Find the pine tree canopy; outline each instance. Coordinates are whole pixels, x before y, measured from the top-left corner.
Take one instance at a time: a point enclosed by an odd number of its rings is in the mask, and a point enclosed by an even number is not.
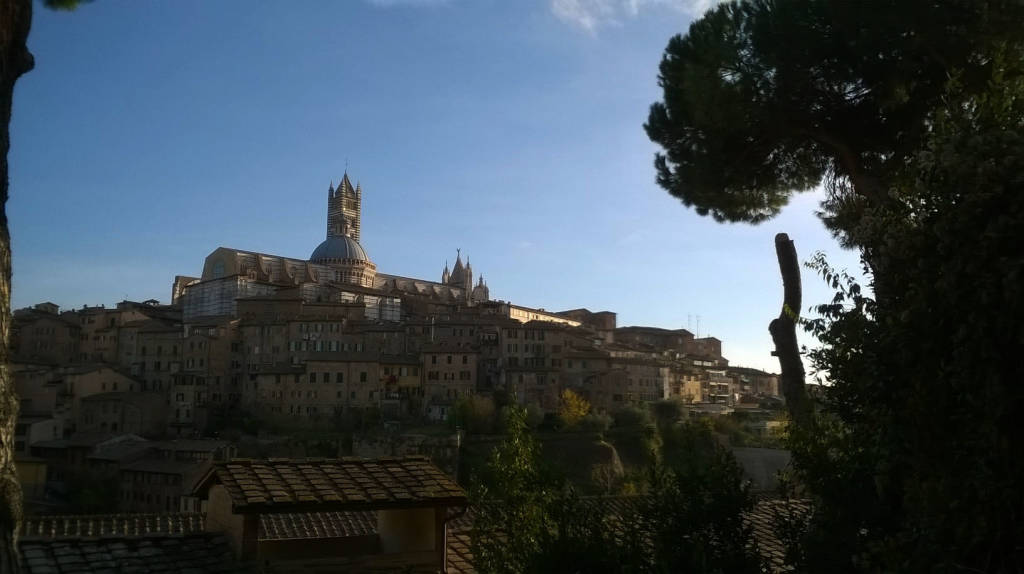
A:
[[[691,25],[687,34],[671,38],[660,65],[659,81],[665,99],[652,105],[645,128],[649,137],[663,148],[655,157],[658,184],[699,213],[723,221],[761,222],[777,214],[793,193],[809,190],[828,178],[842,182],[860,201],[875,204],[887,202],[888,179],[900,170],[928,134],[933,110],[952,97],[947,87],[954,76],[958,83],[957,97],[968,98],[985,90],[997,64],[1021,67],[1024,39],[1017,26],[1024,21],[1024,4],[1011,0],[874,0],[866,2],[836,2],[820,0],[745,0],[718,6]]]

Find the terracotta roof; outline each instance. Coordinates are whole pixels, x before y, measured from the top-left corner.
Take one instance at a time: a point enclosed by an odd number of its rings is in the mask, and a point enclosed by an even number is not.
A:
[[[203,516],[198,513],[176,513],[174,514],[119,514],[97,515],[45,515],[30,517],[23,522],[20,540],[75,538],[130,537],[149,536],[157,534],[179,535],[203,532]]]
[[[77,538],[139,537],[174,536],[203,533],[205,516],[201,513],[163,513],[155,514],[44,515],[27,518],[22,525],[21,540],[47,540]],[[376,533],[377,524],[375,512],[361,511],[357,512],[322,512],[267,514],[260,517],[259,540],[306,539],[361,536]]]
[[[126,441],[118,443],[102,448],[86,457],[93,460],[120,461],[124,462],[134,457],[137,458],[146,454],[149,449],[153,447],[153,443],[143,440],[138,441]]]
[[[352,512],[277,513],[260,515],[259,540],[305,539],[314,538],[333,538],[372,535],[376,533],[377,521],[375,513],[370,511],[356,511]]]
[[[692,335],[694,334],[686,329],[668,329],[646,326],[624,326],[622,327],[618,327],[614,330],[619,333],[639,333],[662,334],[687,334]]]
[[[358,510],[372,510],[396,507],[435,506],[464,506],[467,500],[465,493],[451,478],[422,455],[400,458],[384,458],[369,460],[351,458],[339,459],[291,459],[249,460],[239,459],[214,465],[197,484],[196,492],[203,495],[215,484],[223,484],[232,500],[233,510],[240,513],[321,511]]]
[[[476,572],[472,563],[473,557],[470,551],[470,537],[468,533],[461,532],[448,535],[446,552],[447,556],[447,572],[450,574],[471,574]]]
[[[224,535],[204,534],[134,538],[77,539],[55,540],[24,540],[20,542],[22,569],[26,574],[87,574],[103,572],[164,573],[219,573],[252,571],[236,561]]]

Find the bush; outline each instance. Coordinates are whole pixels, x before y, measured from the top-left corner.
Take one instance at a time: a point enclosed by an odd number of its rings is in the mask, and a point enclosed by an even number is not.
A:
[[[543,423],[545,416],[544,411],[535,403],[531,403],[526,406],[526,424],[531,429],[536,429]]]
[[[645,408],[633,405],[629,405],[615,412],[614,417],[615,426],[621,428],[638,428],[647,426],[653,423],[649,411]]]
[[[495,405],[491,398],[475,395],[460,398],[449,416],[448,423],[453,427],[460,427],[470,434],[486,434],[493,433],[497,426]]]
[[[585,416],[577,425],[577,430],[589,432],[604,432],[612,425],[612,419],[609,415],[591,413]]]
[[[659,425],[672,424],[682,419],[685,412],[684,403],[679,399],[668,399],[655,402],[652,406],[652,410],[656,420]]]

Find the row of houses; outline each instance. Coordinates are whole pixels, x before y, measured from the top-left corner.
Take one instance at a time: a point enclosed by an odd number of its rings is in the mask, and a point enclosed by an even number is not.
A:
[[[348,415],[357,410],[377,409],[387,417],[423,417],[440,421],[462,396],[504,390],[547,411],[557,410],[560,390],[571,387],[587,399],[597,411],[612,412],[624,406],[676,397],[690,403],[732,404],[745,398],[778,396],[777,376],[729,365],[716,338],[697,339],[685,329],[671,330],[643,327],[616,328],[607,314],[578,310],[563,312],[566,322],[542,320],[551,313],[533,314],[543,319],[516,320],[486,304],[429,317],[411,317],[399,322],[367,321],[345,305],[305,303],[300,299],[270,297],[238,301],[239,316],[182,322],[174,307],[124,301],[113,308],[92,307],[60,314],[46,304],[17,314],[14,377],[25,417],[52,417],[62,437],[78,432],[126,432],[149,436],[195,436],[219,427],[223,413],[239,408],[284,420]],[[36,349],[58,349],[77,340],[73,353],[40,353]]]

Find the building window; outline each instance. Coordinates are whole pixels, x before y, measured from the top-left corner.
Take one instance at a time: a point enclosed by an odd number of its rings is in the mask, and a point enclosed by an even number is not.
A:
[[[361,372],[360,373],[360,382],[366,382],[367,380],[367,372],[363,371]]]

